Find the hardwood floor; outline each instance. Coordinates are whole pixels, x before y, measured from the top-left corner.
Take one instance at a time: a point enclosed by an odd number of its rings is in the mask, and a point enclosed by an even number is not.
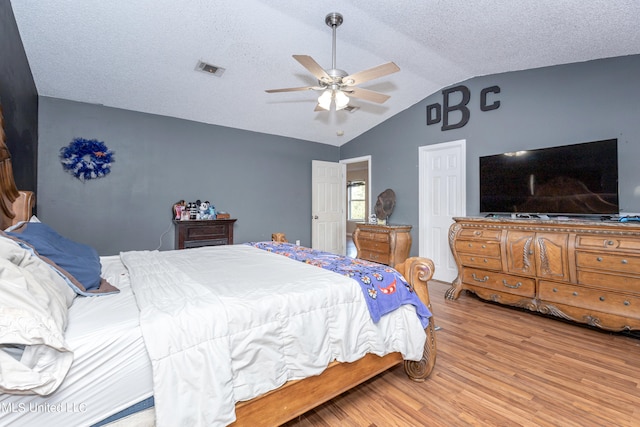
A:
[[[430,291],[436,324],[442,328],[437,333],[438,356],[435,368],[429,379],[422,383],[414,383],[406,377],[401,366],[386,372],[354,389],[286,424],[287,427],[330,426],[364,426],[375,427],[398,426],[548,426],[577,427],[604,426],[640,426],[640,339],[620,334],[612,334],[518,310],[481,301],[471,294],[463,293],[457,301],[445,301],[444,294],[449,285],[439,282],[430,282]]]

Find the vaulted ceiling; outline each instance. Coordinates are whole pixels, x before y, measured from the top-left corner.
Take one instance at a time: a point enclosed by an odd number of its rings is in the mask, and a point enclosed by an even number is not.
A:
[[[640,53],[640,2],[636,0],[420,0],[350,0],[303,2],[296,0],[126,0],[10,0],[39,95],[91,103],[340,146],[444,87],[476,76]],[[325,16],[334,11],[342,14],[345,22],[337,28],[336,67],[352,74],[393,60],[401,71],[364,83],[360,87],[391,95],[382,105],[352,98],[349,105],[359,107],[353,111],[314,111],[319,92],[307,91],[267,94],[266,89],[317,85],[317,79],[291,55],[309,55],[325,69],[332,67],[332,29],[325,24]],[[196,70],[199,60],[224,69],[221,77]]]

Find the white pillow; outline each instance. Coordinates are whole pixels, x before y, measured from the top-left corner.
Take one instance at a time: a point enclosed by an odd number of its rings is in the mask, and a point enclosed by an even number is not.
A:
[[[72,303],[76,293],[42,260],[33,256],[14,241],[0,236],[0,326],[0,389],[0,393],[47,395],[56,390],[62,382],[73,362],[73,354],[65,342],[64,334],[68,318],[68,308]]]

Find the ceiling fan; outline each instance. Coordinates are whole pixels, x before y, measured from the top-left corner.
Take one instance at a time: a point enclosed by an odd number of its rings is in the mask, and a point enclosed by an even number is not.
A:
[[[314,111],[330,110],[332,103],[338,111],[348,106],[349,97],[357,98],[377,103],[384,103],[390,96],[377,92],[357,87],[359,84],[397,72],[401,69],[394,63],[390,62],[350,75],[346,71],[336,68],[336,30],[343,22],[343,16],[339,13],[329,13],[325,18],[325,23],[332,28],[333,37],[332,52],[332,68],[325,71],[312,57],[305,55],[292,55],[295,59],[318,79],[318,86],[311,86],[266,90],[267,93],[288,92],[310,90],[322,91]]]

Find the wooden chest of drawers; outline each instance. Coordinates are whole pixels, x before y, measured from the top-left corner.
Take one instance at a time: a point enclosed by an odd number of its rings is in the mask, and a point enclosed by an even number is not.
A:
[[[206,246],[212,246],[233,244],[233,227],[236,219],[217,219],[215,220],[188,220],[182,221],[174,220],[175,228],[175,249],[181,249],[192,248]]]
[[[472,291],[482,298],[505,304],[517,306],[610,330],[640,330],[640,226],[628,223],[589,221],[576,221],[464,218],[456,218],[449,232],[451,248],[458,267],[458,276],[446,294],[447,299],[456,299],[463,289]]]
[[[357,251],[357,257],[363,259],[387,265],[393,267],[397,264],[403,262],[409,256],[411,245],[411,238],[410,231],[412,227],[408,225],[392,225],[358,224],[354,233],[353,238]]]

